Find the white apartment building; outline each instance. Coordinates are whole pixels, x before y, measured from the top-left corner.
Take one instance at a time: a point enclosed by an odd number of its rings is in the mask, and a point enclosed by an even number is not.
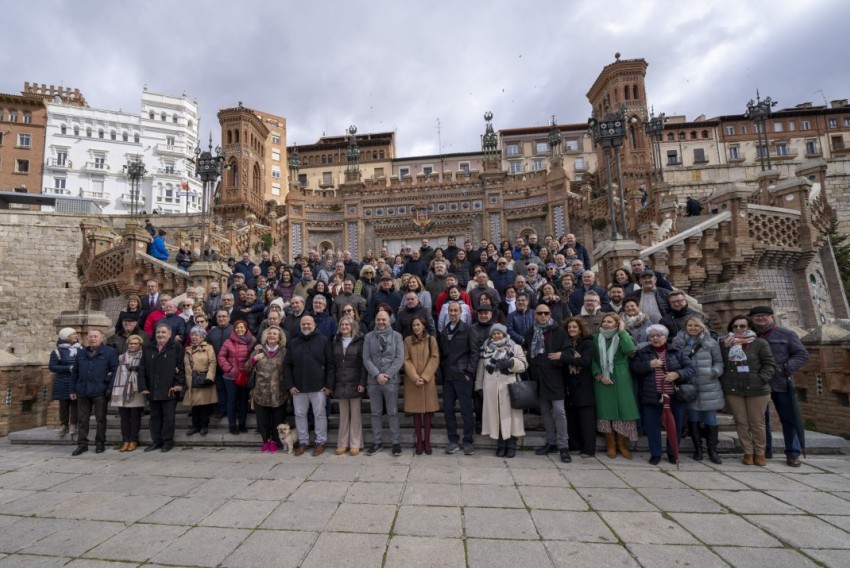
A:
[[[138,210],[147,213],[191,213],[200,211],[202,184],[194,175],[194,150],[198,144],[198,105],[183,95],[179,97],[148,92],[145,86],[141,100],[141,111],[137,114],[70,105],[57,100],[47,103],[47,122],[45,140],[45,164],[42,187],[42,193],[80,197],[94,201],[107,214],[130,213],[133,200],[131,180],[127,174],[126,164],[140,157],[148,171],[139,184]]]

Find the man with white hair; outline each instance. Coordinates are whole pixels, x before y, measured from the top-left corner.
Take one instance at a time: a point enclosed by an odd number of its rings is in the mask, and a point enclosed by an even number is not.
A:
[[[609,304],[609,298],[607,292],[601,287],[597,285],[594,271],[586,270],[582,274],[581,279],[581,283],[576,285],[576,287],[570,295],[569,302],[569,308],[572,313],[576,314],[580,312],[583,304],[585,294],[593,290],[599,297],[601,305]]]
[[[586,271],[591,268],[591,261],[587,249],[581,243],[577,242],[575,235],[570,233],[565,236],[565,244],[561,250],[564,251],[568,248],[572,248],[581,261]]]
[[[76,359],[71,372],[70,399],[77,401],[78,414],[77,431],[77,447],[71,455],[77,457],[88,450],[88,437],[90,418],[93,410],[96,418],[96,434],[95,438],[96,454],[105,451],[107,405],[118,364],[118,355],[114,349],[104,344],[104,336],[101,331],[94,329],[87,332],[87,348],[76,351]]]

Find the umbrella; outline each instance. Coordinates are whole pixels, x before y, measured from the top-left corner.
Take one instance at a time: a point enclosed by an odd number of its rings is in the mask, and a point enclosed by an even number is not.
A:
[[[670,400],[670,395],[665,393],[661,395],[662,410],[661,421],[663,427],[667,434],[667,442],[678,468],[679,461],[678,430],[674,416],[672,412]]]
[[[797,392],[793,380],[790,376],[787,380],[787,386],[791,403],[791,407],[794,423],[795,431],[797,435],[801,448],[804,457],[806,457],[805,442],[805,424],[802,417],[797,396]]]

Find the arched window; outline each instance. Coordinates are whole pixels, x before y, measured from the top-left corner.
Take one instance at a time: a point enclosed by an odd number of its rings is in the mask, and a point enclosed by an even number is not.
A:
[[[379,157],[382,161],[385,157],[385,155],[383,150],[382,149],[379,153]]]
[[[86,136],[90,138],[92,137],[92,130],[91,128],[87,128],[86,131]]]
[[[191,128],[195,125],[194,124],[193,120],[189,119],[188,122],[188,127]]]
[[[140,141],[140,135],[137,133],[135,133],[134,136],[134,143],[138,144]]]
[[[153,110],[149,111],[149,118],[150,120],[154,120],[155,118],[155,114]]]
[[[162,122],[166,122],[167,121],[167,117],[165,112],[162,112],[160,116]]]
[[[232,160],[228,167],[230,174],[230,186],[234,188],[238,187],[238,163],[234,160]]]
[[[257,195],[262,195],[262,181],[261,170],[259,164],[255,163],[253,167],[253,173],[252,186],[253,192]]]
[[[627,84],[624,88],[624,98],[627,102],[630,98],[630,89],[628,85]]]
[[[227,132],[227,144],[232,144],[233,140],[232,132],[233,131],[229,130]]]
[[[122,134],[122,138],[123,142],[128,142],[129,140],[129,135],[127,132],[123,132]]]
[[[103,139],[104,137],[104,132],[101,128],[98,132],[98,135],[100,139]]]
[[[60,134],[64,135],[67,134],[67,126],[63,124],[63,125],[60,126]]]
[[[695,140],[693,139],[697,139],[697,135],[696,131],[691,131],[690,134],[690,139]]]
[[[118,140],[117,139],[117,134],[113,129],[110,134],[110,139],[114,141]]]
[[[668,133],[667,138],[668,141],[674,141],[675,139],[675,135],[672,133]]]
[[[234,139],[235,143],[239,144],[240,142],[240,132],[238,129],[234,131]]]
[[[703,130],[701,133],[701,138],[706,139],[709,137],[709,134],[707,130]]]
[[[632,86],[633,92],[633,96],[632,98],[636,100],[639,98],[639,94],[638,87],[636,84]]]
[[[685,140],[686,138],[686,134],[683,132],[679,132],[678,135],[678,139],[681,140]]]
[[[174,124],[178,124],[178,118],[177,114],[175,114],[172,116],[172,120]]]
[[[78,126],[74,126],[74,136],[79,136],[80,134],[80,130]]]

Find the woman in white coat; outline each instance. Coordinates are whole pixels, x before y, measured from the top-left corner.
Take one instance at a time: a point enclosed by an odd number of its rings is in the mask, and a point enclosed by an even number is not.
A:
[[[508,385],[518,380],[518,375],[527,369],[527,360],[521,347],[511,340],[504,325],[494,324],[491,328],[489,337],[484,343],[481,349],[481,357],[476,380],[476,390],[483,390],[482,434],[497,440],[497,456],[511,458],[516,454],[517,439],[525,435],[522,410],[511,408]]]

